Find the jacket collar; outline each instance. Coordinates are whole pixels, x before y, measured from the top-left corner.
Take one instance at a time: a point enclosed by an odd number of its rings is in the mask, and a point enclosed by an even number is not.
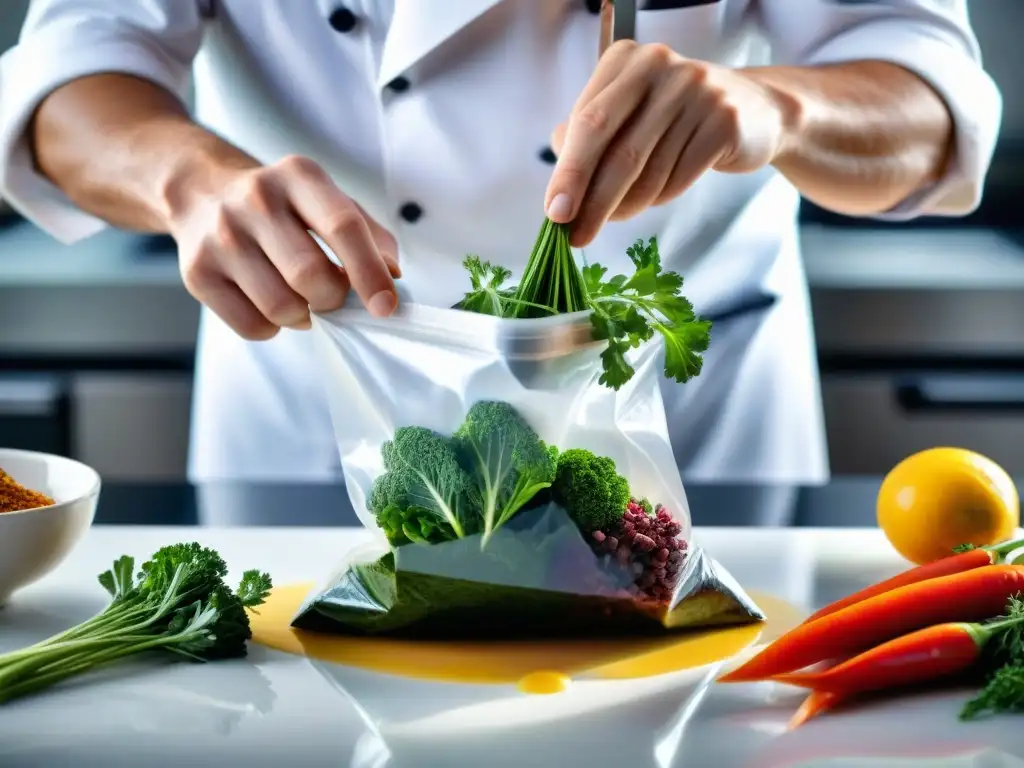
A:
[[[483,14],[504,0],[460,0],[446,4],[442,12],[438,3],[430,3],[423,0],[395,0],[395,6],[392,20],[384,46],[378,78],[378,86],[382,88],[388,83],[414,66],[431,52]]]

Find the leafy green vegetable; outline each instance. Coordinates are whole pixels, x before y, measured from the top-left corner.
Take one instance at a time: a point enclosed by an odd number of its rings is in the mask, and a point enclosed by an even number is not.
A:
[[[611,458],[599,456],[586,449],[567,449],[558,456],[556,477],[552,486],[553,499],[565,508],[570,515],[585,532],[607,528],[622,518],[630,498],[630,489],[627,479],[617,473],[615,463]]]
[[[1024,711],[1024,664],[1005,664],[994,671],[987,681],[981,692],[965,704],[959,716],[964,720],[974,719],[987,712],[996,713],[1011,713]]]
[[[546,444],[523,416],[511,404],[501,401],[480,401],[471,406],[463,422],[450,438],[424,427],[410,426],[397,429],[393,438],[380,448],[385,471],[374,482],[366,505],[393,548],[411,544],[437,544],[481,533],[480,546],[486,546],[492,535],[521,511],[552,500],[563,506],[585,531],[604,528],[621,518],[631,497],[628,481],[617,473],[614,461],[586,450],[572,449],[560,454],[557,448]]]
[[[456,307],[463,310],[509,318],[539,317],[590,310],[594,339],[608,342],[601,356],[603,369],[599,382],[617,390],[631,379],[635,371],[626,358],[628,351],[651,340],[656,332],[665,340],[664,375],[680,383],[699,375],[710,338],[711,323],[697,318],[690,302],[681,295],[683,279],[677,272],[663,271],[656,238],[636,241],[626,252],[635,268],[633,276],[618,275],[605,279],[607,269],[596,263],[579,269],[569,245],[568,227],[545,219],[517,289],[504,286],[512,271],[470,255],[463,263],[470,275],[472,289]]]
[[[1024,711],[1024,627],[1017,626],[999,633],[990,652],[987,648],[985,660],[990,671],[985,685],[979,693],[965,704],[960,713],[960,719],[971,720],[985,713],[1018,712]],[[1018,594],[1009,600],[1004,618],[1024,618],[1024,602]]]
[[[453,439],[463,463],[476,482],[482,503],[483,534],[481,544],[485,545],[493,534],[540,491],[550,486],[555,477],[557,450],[546,445],[518,411],[508,403],[497,401],[479,401],[471,407],[462,426],[455,432]]]
[[[663,272],[656,238],[652,237],[645,246],[640,239],[626,251],[635,268],[634,276],[617,275],[607,280],[603,279],[607,270],[596,264],[585,267],[583,271],[592,310],[591,318],[596,338],[609,341],[602,355],[604,370],[600,382],[617,390],[636,373],[625,357],[627,351],[651,339],[655,330],[664,338],[664,375],[680,384],[701,373],[703,360],[701,355],[709,346],[711,322],[696,319],[691,303],[680,294],[684,280],[677,272]]]
[[[431,511],[420,508],[402,508],[394,503],[384,508],[375,518],[391,546],[400,546],[411,543],[435,544],[456,538],[454,530],[445,522],[439,521]]]
[[[460,538],[475,531],[481,507],[481,497],[473,480],[460,464],[453,444],[448,438],[424,427],[409,426],[397,429],[392,440],[383,444],[381,451],[385,472],[374,481],[368,500],[368,508],[384,529],[389,508],[412,510],[432,515],[438,525],[447,525]]]
[[[467,311],[501,317],[507,314],[515,294],[515,288],[502,288],[503,284],[513,274],[507,268],[493,265],[489,262],[483,261],[477,255],[468,255],[463,262],[463,267],[469,272],[472,288],[455,308]]]
[[[124,555],[98,577],[100,583],[112,596],[112,602],[98,615],[53,637],[24,649],[0,655],[0,703],[36,692],[61,681],[148,651],[162,651],[197,661],[244,657],[251,631],[246,610],[264,603],[271,587],[270,575],[253,570],[244,572],[238,589],[233,591],[223,582],[228,568],[218,553],[193,542],[160,548],[135,574],[135,559]]]
[[[500,317],[552,316],[558,313],[542,304],[526,301],[518,297],[516,287],[503,287],[505,282],[511,275],[511,271],[504,267],[493,265],[488,261],[483,261],[477,256],[471,255],[464,258],[463,265],[470,275],[472,290],[454,307],[461,310]]]

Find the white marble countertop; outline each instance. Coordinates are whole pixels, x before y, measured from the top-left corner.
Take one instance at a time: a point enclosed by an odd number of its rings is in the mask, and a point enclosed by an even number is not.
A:
[[[776,685],[722,686],[705,684],[716,668],[632,681],[576,681],[563,695],[527,698],[504,686],[472,686],[418,682],[314,662],[255,646],[246,660],[205,665],[151,663],[115,670],[81,684],[72,684],[0,708],[0,766],[70,766],[351,766],[357,768],[448,766],[637,766],[641,768],[847,766],[940,768],[1024,766],[1024,737],[1017,721],[1009,717],[962,725],[955,717],[966,692],[954,691],[897,700],[823,717],[791,733],[783,728],[802,696]],[[0,650],[18,648],[87,617],[104,606],[106,596],[94,578],[123,552],[143,559],[163,544],[194,539],[219,550],[236,573],[251,566],[269,570],[278,584],[321,580],[364,534],[353,529],[226,529],[106,527],[95,527],[57,572],[16,595],[0,615]],[[698,529],[696,538],[744,585],[812,608],[903,568],[876,529],[726,529]]]

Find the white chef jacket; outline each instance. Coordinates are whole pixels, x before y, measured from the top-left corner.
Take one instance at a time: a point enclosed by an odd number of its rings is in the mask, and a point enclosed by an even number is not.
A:
[[[111,71],[136,74],[183,96],[193,67],[198,120],[266,163],[294,153],[314,157],[334,176],[340,187],[398,236],[406,286],[418,302],[449,306],[468,288],[461,258],[470,251],[514,268],[523,266],[543,216],[543,195],[551,173],[549,133],[567,114],[596,64],[599,23],[595,1],[557,0],[34,0],[20,43],[0,60],[0,193],[27,217],[66,243],[94,234],[105,224],[81,211],[34,170],[24,133],[32,112],[49,91],[81,75]],[[772,168],[748,175],[707,174],[684,196],[625,222],[609,223],[585,256],[622,272],[629,269],[624,250],[634,239],[658,235],[665,265],[686,277],[685,293],[701,311],[718,317],[702,376],[684,385],[665,381],[664,395],[674,449],[685,480],[813,483],[826,480],[828,468],[807,287],[798,249],[796,190]],[[772,63],[804,65],[874,58],[903,65],[929,81],[948,103],[956,122],[956,155],[944,178],[886,215],[965,214],[976,207],[1002,115],[999,91],[983,69],[964,0],[649,0],[638,2],[636,36],[641,43],[662,42],[685,56],[731,66]],[[198,349],[190,467],[193,479],[321,480],[341,474],[310,333],[285,331],[269,342],[244,342],[208,310],[203,316]]]

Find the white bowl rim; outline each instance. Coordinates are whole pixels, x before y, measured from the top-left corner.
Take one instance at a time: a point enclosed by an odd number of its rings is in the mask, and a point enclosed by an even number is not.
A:
[[[89,490],[72,498],[61,501],[46,506],[5,512],[0,512],[0,519],[16,515],[24,515],[34,513],[40,513],[73,504],[96,495],[101,489],[101,478],[98,472],[90,466],[75,459],[57,454],[30,450],[7,448],[0,448],[0,469],[3,469],[3,458],[7,456],[24,459],[55,459],[77,465],[93,477]]]

